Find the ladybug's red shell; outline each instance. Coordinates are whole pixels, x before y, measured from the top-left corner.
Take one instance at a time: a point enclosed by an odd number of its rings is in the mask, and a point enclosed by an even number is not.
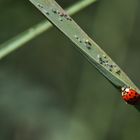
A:
[[[122,98],[129,104],[134,105],[140,103],[140,94],[138,94],[135,90],[128,88],[124,88],[126,89],[122,89]]]

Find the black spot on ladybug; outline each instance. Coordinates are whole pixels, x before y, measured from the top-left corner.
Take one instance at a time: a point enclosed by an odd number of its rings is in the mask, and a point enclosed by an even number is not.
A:
[[[134,99],[136,100],[137,98],[135,95]]]

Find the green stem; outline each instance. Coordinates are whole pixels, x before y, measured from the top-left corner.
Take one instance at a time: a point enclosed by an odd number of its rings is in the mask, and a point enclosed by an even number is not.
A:
[[[36,25],[32,27],[20,34],[11,39],[4,43],[0,45],[0,59],[1,59],[9,54],[15,50],[23,46],[23,45],[36,37],[50,28],[53,27],[51,23],[46,20],[44,21],[43,21]],[[72,6],[67,9],[67,12],[71,15],[72,15],[78,12],[88,6],[95,2],[97,0],[82,0],[78,2]]]

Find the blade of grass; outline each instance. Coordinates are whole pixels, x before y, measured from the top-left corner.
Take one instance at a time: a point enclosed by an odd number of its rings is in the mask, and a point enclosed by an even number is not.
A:
[[[1,59],[17,49],[23,46],[23,45],[36,37],[50,28],[53,27],[51,23],[46,20],[43,21],[27,30],[13,38],[6,42],[0,45],[0,59]],[[71,15],[75,14],[76,13],[90,5],[96,1],[97,0],[85,0],[87,1],[82,0],[78,2],[66,9],[67,12]]]
[[[139,93],[139,89],[136,86],[128,77],[110,57],[93,41],[76,23],[61,7],[57,4],[55,0],[30,0],[32,4],[34,4],[48,19],[51,22],[63,33],[76,45],[75,47],[95,66],[101,73],[117,87],[120,89],[120,88],[125,86],[130,87],[134,89]]]

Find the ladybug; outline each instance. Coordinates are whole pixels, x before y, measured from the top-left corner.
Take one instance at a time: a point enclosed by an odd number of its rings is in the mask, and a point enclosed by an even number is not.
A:
[[[127,101],[125,102],[132,105],[136,105],[136,104],[140,103],[140,94],[138,94],[135,90],[128,87],[124,88],[123,86],[122,91],[122,96],[123,100]]]

